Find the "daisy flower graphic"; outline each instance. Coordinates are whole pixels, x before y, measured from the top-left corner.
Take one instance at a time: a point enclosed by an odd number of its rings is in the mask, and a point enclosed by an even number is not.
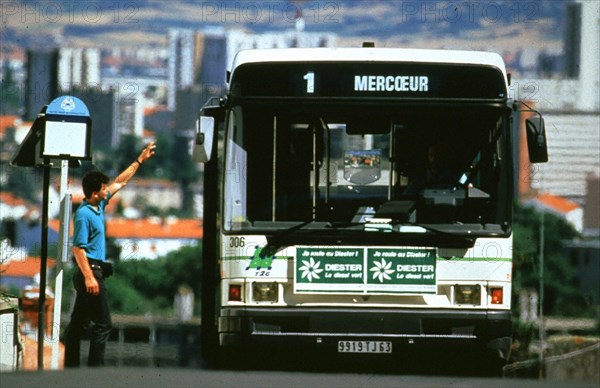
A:
[[[384,279],[391,280],[390,274],[392,274],[395,270],[390,269],[392,262],[386,262],[384,258],[380,261],[374,261],[374,266],[369,270],[373,272],[373,279],[378,279],[382,284]]]
[[[320,277],[318,274],[324,270],[319,268],[321,263],[319,262],[315,262],[312,256],[309,261],[302,260],[303,267],[299,267],[299,270],[303,271],[301,275],[302,278],[307,278],[310,283],[314,279],[319,279]]]

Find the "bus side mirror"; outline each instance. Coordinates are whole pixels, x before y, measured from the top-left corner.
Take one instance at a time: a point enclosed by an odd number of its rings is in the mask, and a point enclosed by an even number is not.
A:
[[[530,163],[544,163],[548,161],[547,143],[545,129],[544,119],[541,117],[534,117],[526,120],[526,125],[527,143]]]
[[[209,161],[211,157],[214,133],[215,125],[215,118],[208,116],[200,116],[196,123],[196,128],[193,147],[192,158],[196,163],[205,163]]]

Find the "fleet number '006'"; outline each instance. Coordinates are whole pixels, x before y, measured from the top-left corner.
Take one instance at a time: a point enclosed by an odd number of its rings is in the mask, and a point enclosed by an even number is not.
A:
[[[338,352],[341,353],[392,353],[392,343],[388,341],[338,341]]]

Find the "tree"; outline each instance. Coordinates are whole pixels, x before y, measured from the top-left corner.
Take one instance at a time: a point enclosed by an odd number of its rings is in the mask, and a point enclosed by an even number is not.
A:
[[[194,203],[193,200],[192,184],[199,174],[189,152],[189,139],[183,136],[177,136],[174,144],[174,148],[173,160],[177,168],[174,171],[173,179],[179,183],[183,196],[182,211],[189,215],[193,214]]]
[[[0,184],[0,189],[3,191],[12,192],[17,196],[31,202],[35,203],[39,198],[38,194],[42,192],[42,175],[39,169],[31,167],[25,167],[27,168],[11,166],[7,163],[0,163],[0,168],[7,177],[6,184]]]
[[[544,216],[544,308],[545,314],[564,315],[580,315],[587,307],[584,297],[576,286],[575,271],[570,265],[569,260],[563,255],[562,242],[579,237],[574,228],[563,219],[547,212]],[[514,289],[513,295],[517,296],[522,289],[529,288],[538,289],[540,278],[540,234],[541,216],[540,212],[530,207],[517,206],[514,213],[513,234],[514,253],[513,268]]]
[[[115,264],[115,276],[110,285],[112,296],[127,295],[128,301],[115,301],[114,312],[133,313],[132,309],[136,309],[135,304],[139,303],[142,307],[137,309],[141,315],[148,311],[171,310],[175,295],[181,285],[186,285],[192,288],[197,300],[199,299],[201,272],[201,244],[184,247],[165,256],[152,260],[145,259],[120,261]]]
[[[116,171],[120,172],[125,170],[139,155],[140,151],[143,147],[140,140],[137,136],[133,135],[123,135],[120,140],[119,145],[117,149],[116,160]],[[147,170],[143,171],[140,169],[137,174],[138,176],[142,176],[147,174]]]

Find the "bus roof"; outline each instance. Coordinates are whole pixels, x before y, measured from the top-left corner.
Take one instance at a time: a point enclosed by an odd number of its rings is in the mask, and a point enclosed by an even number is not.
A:
[[[506,72],[504,62],[501,56],[497,53],[478,51],[448,50],[419,49],[383,48],[288,48],[284,49],[255,49],[238,51],[233,61],[232,74],[238,66],[249,63],[298,62],[337,62],[341,61],[392,62],[410,62],[456,64],[465,64],[487,66],[492,66],[498,68],[506,78]]]

